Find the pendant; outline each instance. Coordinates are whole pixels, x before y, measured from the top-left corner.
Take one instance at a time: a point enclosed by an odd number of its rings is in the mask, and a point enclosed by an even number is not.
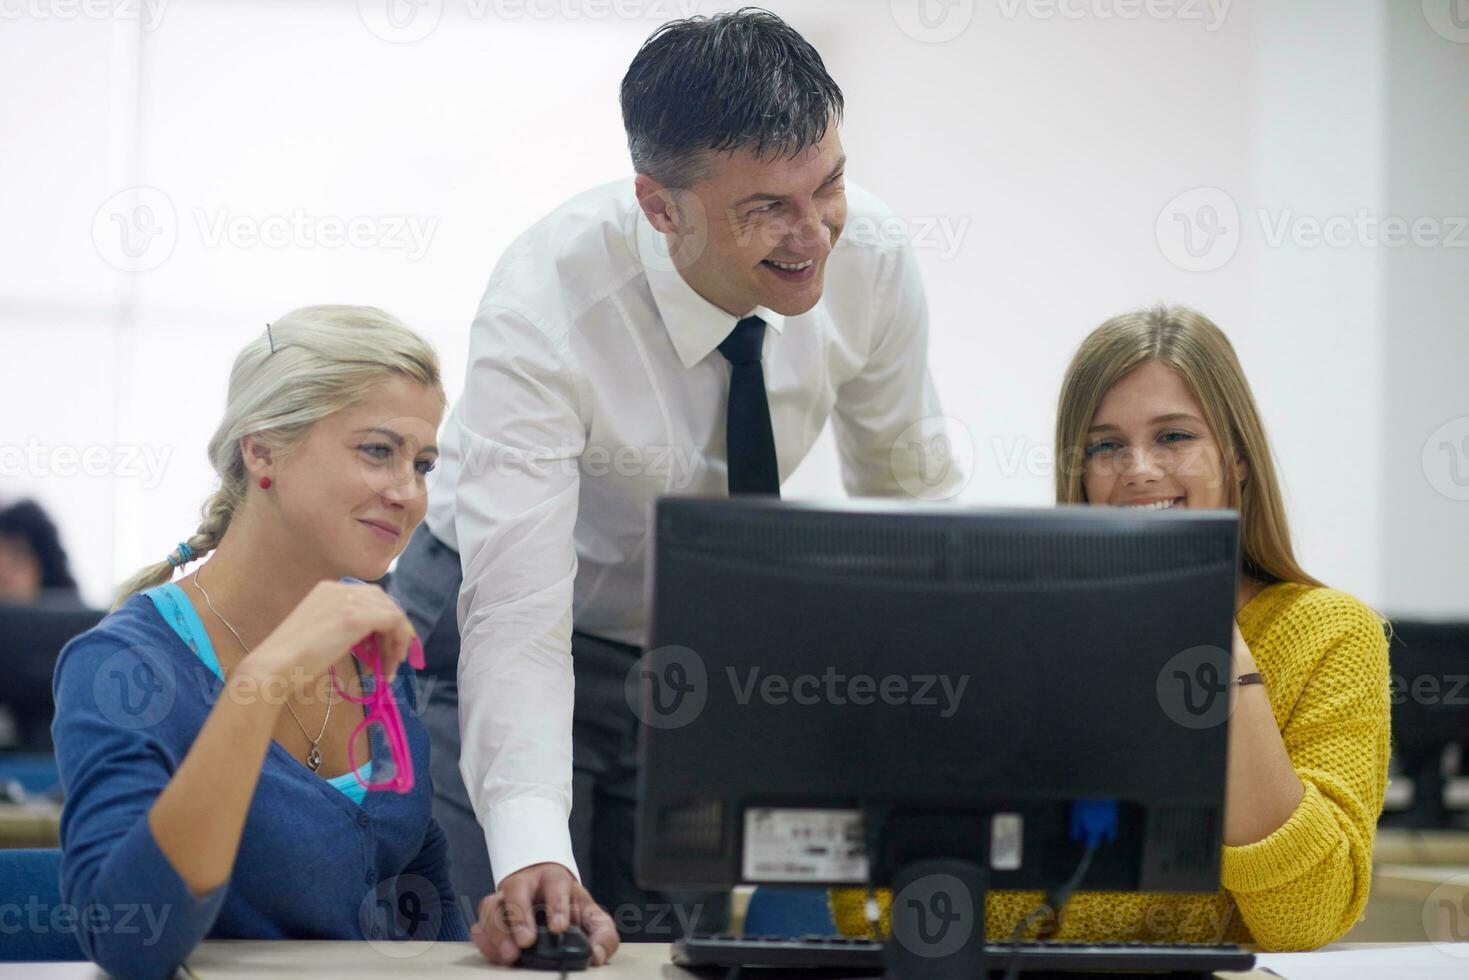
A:
[[[318,771],[322,762],[322,757],[317,747],[313,744],[306,758],[306,764],[312,772]]]

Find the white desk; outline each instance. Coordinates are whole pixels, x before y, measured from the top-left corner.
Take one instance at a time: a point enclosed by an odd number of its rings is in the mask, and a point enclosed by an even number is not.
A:
[[[253,980],[278,977],[335,978],[465,977],[518,973],[523,977],[556,976],[551,974],[491,967],[469,943],[405,943],[384,951],[362,942],[290,942],[212,941],[204,943],[187,961],[193,980]],[[1338,944],[1312,953],[1260,954],[1259,964],[1272,972],[1218,974],[1221,980],[1282,977],[1286,980],[1460,980],[1469,974],[1469,944]],[[666,944],[624,945],[610,965],[583,973],[592,980],[621,980],[625,978],[661,978],[665,980],[686,980],[693,975],[670,965]],[[0,964],[0,978],[10,980],[101,980],[100,971],[88,964]]]
[[[174,980],[214,980],[218,978],[273,980],[280,977],[361,980],[369,978],[440,977],[483,977],[496,974],[527,978],[560,976],[556,973],[491,966],[471,943],[386,943],[305,941],[291,942],[221,940],[204,942],[187,961],[187,969],[178,973]],[[609,965],[575,975],[600,980],[659,977],[688,979],[692,975],[670,965],[668,944],[623,945]],[[0,964],[0,980],[106,980],[106,975],[90,963]]]
[[[483,977],[488,974],[517,975],[524,977],[559,977],[558,973],[491,966],[472,943],[256,942],[250,941],[205,942],[187,962],[191,978],[206,979],[261,980],[286,976],[309,978],[352,978]],[[667,944],[635,944],[622,946],[609,965],[577,975],[606,980],[649,977],[690,977],[670,964]]]
[[[1351,943],[1334,944],[1316,952],[1285,954],[1257,954],[1257,967],[1263,967],[1288,980],[1436,980],[1469,976],[1469,942],[1452,944],[1408,943],[1357,944]]]

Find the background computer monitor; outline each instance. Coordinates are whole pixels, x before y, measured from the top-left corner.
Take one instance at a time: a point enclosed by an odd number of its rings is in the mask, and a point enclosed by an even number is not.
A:
[[[1451,812],[1445,792],[1447,785],[1443,768],[1448,747],[1457,745],[1460,771],[1469,745],[1469,623],[1393,619],[1391,627],[1391,714],[1394,751],[1401,769],[1413,782],[1412,804],[1404,811],[1384,813],[1382,825],[1418,828],[1448,828],[1465,821],[1465,816]]]
[[[97,624],[105,615],[104,611],[80,608],[73,602],[44,602],[36,605],[16,605],[0,603],[0,673],[0,701],[15,717],[19,738],[18,750],[32,752],[51,751],[50,727],[54,713],[52,679],[59,654],[66,642]]]
[[[1219,885],[1231,646],[1238,551],[1236,513],[1190,511],[1143,513],[1107,508],[1000,511],[856,504],[836,509],[779,502],[667,498],[657,503],[648,650],[629,678],[629,697],[641,714],[641,767],[636,872],[641,885],[660,888],[725,887],[738,883],[889,884],[903,863],[958,850],[989,868],[988,888],[1037,888],[1055,886],[1073,871],[1083,848],[1069,833],[1074,802],[1094,799],[1117,800],[1117,839],[1097,852],[1083,888],[1211,892]]]

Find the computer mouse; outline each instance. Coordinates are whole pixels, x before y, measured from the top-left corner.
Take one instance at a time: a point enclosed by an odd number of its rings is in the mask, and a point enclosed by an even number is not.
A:
[[[532,946],[522,950],[514,966],[536,970],[558,970],[566,972],[586,970],[592,955],[591,945],[585,933],[576,925],[570,925],[564,933],[556,934],[551,932],[547,924],[544,910],[538,908],[535,913],[536,923],[536,940]]]

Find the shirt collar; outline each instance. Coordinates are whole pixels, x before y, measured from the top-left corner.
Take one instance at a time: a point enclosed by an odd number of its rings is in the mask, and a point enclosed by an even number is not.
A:
[[[637,248],[655,303],[683,366],[689,369],[716,350],[743,317],[736,317],[711,303],[692,288],[674,266],[669,256],[666,238],[651,225],[640,207],[637,213]],[[762,306],[754,308],[748,315],[758,316],[779,335],[786,317]]]

